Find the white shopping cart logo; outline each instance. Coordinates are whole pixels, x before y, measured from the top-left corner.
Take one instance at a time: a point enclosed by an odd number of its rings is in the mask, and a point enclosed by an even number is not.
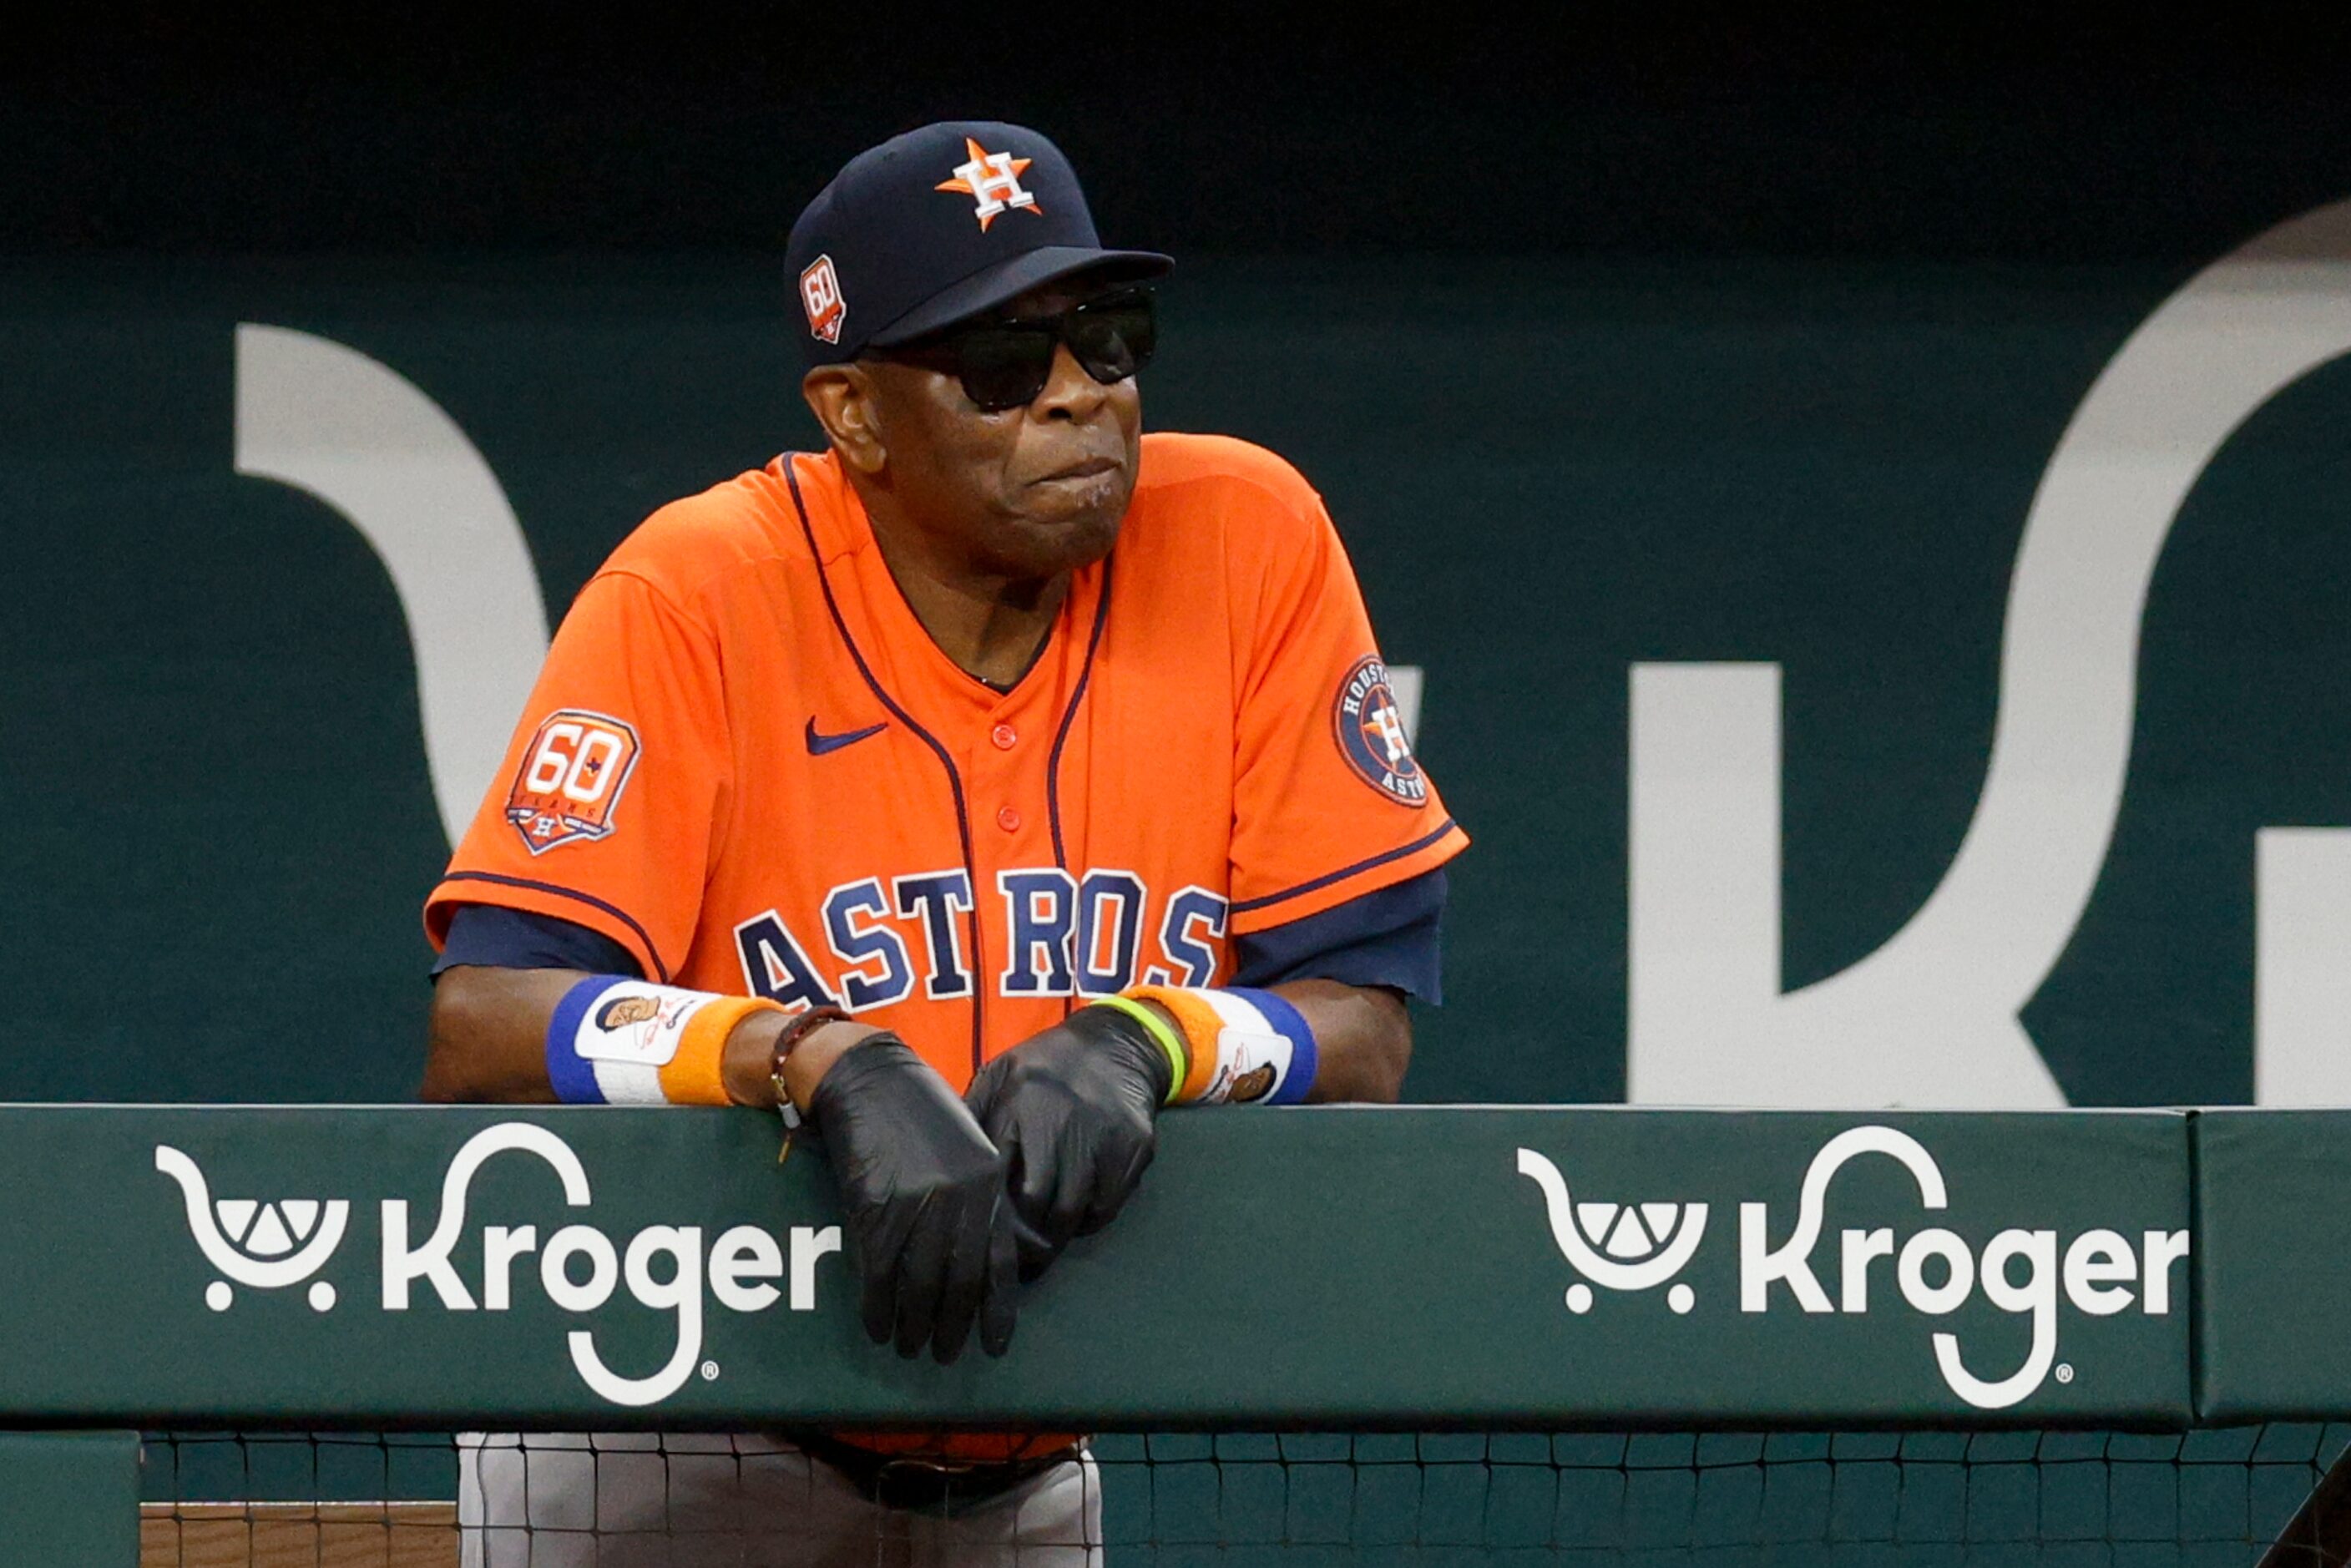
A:
[[[1567,1260],[1586,1280],[1617,1291],[1644,1291],[1671,1280],[1694,1256],[1704,1234],[1708,1207],[1703,1202],[1656,1202],[1624,1203],[1573,1200],[1563,1175],[1551,1159],[1523,1146],[1517,1151],[1517,1172],[1533,1180],[1543,1195],[1553,1239]],[[1594,1301],[1591,1286],[1579,1280],[1565,1293],[1566,1305],[1578,1314],[1589,1312]],[[1675,1283],[1667,1293],[1667,1306],[1677,1314],[1690,1312],[1696,1294],[1687,1283]]]
[[[184,1198],[191,1232],[207,1260],[227,1279],[213,1281],[206,1288],[205,1301],[215,1312],[226,1311],[235,1299],[229,1280],[256,1290],[280,1289],[308,1281],[327,1264],[342,1239],[350,1216],[349,1200],[212,1198],[203,1172],[186,1154],[167,1145],[155,1147],[155,1168],[178,1182]],[[334,1285],[321,1279],[312,1283],[306,1296],[311,1308],[323,1312],[336,1304]]]

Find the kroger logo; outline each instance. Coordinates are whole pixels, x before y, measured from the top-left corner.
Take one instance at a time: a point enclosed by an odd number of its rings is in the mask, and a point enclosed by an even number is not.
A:
[[[1673,1278],[1694,1256],[1705,1230],[1708,1208],[1705,1203],[1573,1201],[1562,1175],[1552,1161],[1533,1150],[1518,1149],[1518,1173],[1533,1179],[1543,1194],[1555,1242],[1579,1273],[1612,1291],[1644,1291]],[[1591,1286],[1579,1281],[1566,1291],[1566,1305],[1578,1315],[1590,1311],[1594,1300]],[[1695,1304],[1695,1293],[1687,1283],[1675,1283],[1668,1291],[1667,1304],[1676,1314],[1687,1313]]]
[[[2187,1230],[2144,1229],[2137,1241],[2112,1228],[2089,1228],[2063,1241],[2055,1229],[2002,1228],[1976,1250],[1950,1228],[1928,1225],[1899,1238],[1892,1228],[1842,1229],[1834,1250],[1837,1292],[1834,1301],[1815,1272],[1830,1183],[1847,1161],[1872,1153],[1895,1159],[1912,1176],[1923,1211],[1944,1211],[1949,1199],[1940,1166],[1913,1136],[1886,1126],[1862,1126],[1836,1134],[1815,1154],[1803,1176],[1793,1228],[1774,1246],[1769,1203],[1740,1204],[1740,1309],[1744,1313],[1763,1313],[1790,1298],[1806,1313],[1866,1314],[1872,1308],[1872,1283],[1890,1283],[1904,1303],[1928,1317],[1948,1316],[1981,1293],[1993,1307],[2031,1320],[2031,1345],[2022,1364],[2003,1377],[1980,1378],[1966,1364],[1956,1333],[1935,1331],[1930,1340],[1938,1369],[1953,1394],[1978,1409],[2007,1409],[2040,1388],[2054,1368],[2061,1382],[2070,1381],[2070,1368],[2056,1365],[2059,1301],[2090,1316],[2111,1316],[2134,1307],[2148,1316],[2169,1314],[2172,1269],[2189,1254]],[[1583,1315],[1594,1305],[1593,1287],[1626,1293],[1650,1291],[1673,1280],[1696,1254],[1705,1233],[1708,1206],[1702,1203],[1577,1201],[1555,1163],[1538,1152],[1519,1148],[1516,1169],[1541,1190],[1553,1241],[1582,1278],[1565,1292],[1569,1310]],[[1697,1302],[1692,1287],[1677,1281],[1666,1292],[1670,1311],[1687,1315]]]
[[[542,1238],[537,1225],[467,1227],[468,1189],[483,1164],[509,1151],[537,1156],[555,1171],[569,1209],[591,1207],[591,1186],[578,1155],[558,1134],[530,1124],[508,1123],[488,1127],[462,1145],[448,1166],[431,1229],[417,1242],[407,1199],[385,1199],[381,1206],[381,1307],[405,1312],[428,1291],[445,1311],[505,1312],[535,1275],[538,1291],[557,1309],[577,1314],[597,1312],[622,1291],[641,1308],[675,1314],[674,1347],[661,1368],[639,1377],[609,1367],[586,1327],[567,1333],[568,1352],[582,1381],[601,1397],[632,1407],[655,1404],[683,1386],[700,1361],[707,1300],[736,1312],[761,1312],[788,1299],[792,1312],[815,1311],[817,1263],[841,1248],[840,1227],[793,1226],[781,1235],[755,1225],[735,1225],[706,1242],[700,1227],[652,1225],[621,1239],[580,1218]],[[205,1259],[225,1278],[209,1283],[204,1299],[215,1312],[229,1310],[235,1297],[230,1281],[258,1290],[280,1289],[309,1281],[308,1304],[322,1312],[337,1304],[335,1286],[312,1277],[325,1268],[344,1237],[352,1206],[347,1199],[212,1199],[204,1172],[180,1149],[158,1145],[155,1166],[182,1187],[192,1233]],[[470,1280],[455,1260],[467,1238],[465,1257],[479,1262]]]
[[[224,1276],[206,1286],[205,1301],[215,1312],[226,1311],[234,1301],[232,1281],[260,1291],[299,1284],[322,1269],[343,1239],[351,1208],[347,1200],[212,1198],[204,1174],[183,1152],[167,1145],[156,1146],[154,1166],[181,1186],[192,1232],[206,1260]],[[307,1298],[315,1311],[330,1311],[338,1297],[333,1284],[319,1280],[310,1285]]]

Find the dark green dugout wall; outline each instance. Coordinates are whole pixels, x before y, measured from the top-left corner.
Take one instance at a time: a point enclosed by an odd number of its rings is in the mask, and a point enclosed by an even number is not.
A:
[[[2341,1418],[2351,1409],[2351,1360],[2334,1328],[2347,1270],[2338,1149],[2351,1125],[2345,1112],[1748,1113],[1612,1108],[1319,1108],[1168,1119],[1159,1162],[1119,1221],[1019,1293],[1019,1326],[1008,1356],[908,1361],[864,1339],[824,1161],[775,1162],[771,1117],[610,1108],[0,1107],[0,1173],[21,1199],[0,1212],[0,1260],[32,1283],[0,1326],[0,1418],[24,1426],[411,1425],[814,1421],[1298,1428],[2189,1427]],[[125,1343],[182,1346],[162,1360],[111,1354]]]
[[[772,1118],[737,1113],[591,1109],[13,1107],[0,1110],[0,1170],[26,1199],[0,1214],[0,1257],[40,1283],[0,1325],[0,1418],[27,1425],[498,1427],[523,1417],[590,1428],[815,1422],[1331,1430],[1582,1427],[2130,1426],[2179,1430],[2196,1419],[2190,1343],[2201,1324],[2186,1113],[2164,1112],[1994,1115],[1350,1107],[1170,1118],[1155,1169],[1118,1221],[1018,1293],[1019,1322],[1008,1355],[907,1360],[865,1339],[823,1161],[774,1159]],[[2248,1258],[2232,1281],[2247,1328],[2273,1270]],[[126,1343],[181,1346],[169,1359],[109,1354]],[[2273,1375],[2294,1359],[2272,1340],[2254,1357]],[[2335,1378],[2308,1392],[2332,1412],[2347,1397]]]
[[[1447,937],[1448,1006],[1425,1015],[1409,1093],[1424,1100],[1611,1101],[1625,1090],[1628,669],[1636,661],[1776,660],[1784,695],[1783,966],[1791,987],[1841,970],[1885,942],[1937,884],[1973,810],[1992,730],[2002,600],[2030,497],[2053,444],[2103,364],[2193,266],[1947,267],[1896,262],[1186,261],[1166,290],[1166,350],[1144,383],[1147,424],[1243,434],[1289,455],[1326,495],[1351,546],[1390,660],[1426,668],[1421,751],[1477,844],[1458,864]],[[376,357],[435,399],[480,449],[516,508],[553,612],[645,511],[811,436],[789,370],[789,299],[770,257],[645,262],[14,262],[0,278],[0,938],[27,1023],[0,1046],[0,1097],[383,1102],[413,1090],[427,990],[416,907],[443,862],[399,601],[368,546],[327,507],[232,470],[232,337],[239,320],[304,329]],[[2153,583],[2139,659],[2135,750],[2114,847],[2080,927],[2024,1019],[2076,1104],[2243,1102],[2252,1092],[2254,830],[2351,822],[2351,372],[2331,368],[2292,387],[2234,435],[2189,496]]]

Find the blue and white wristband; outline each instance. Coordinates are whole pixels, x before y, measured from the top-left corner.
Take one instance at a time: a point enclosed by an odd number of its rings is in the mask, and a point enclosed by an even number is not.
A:
[[[688,990],[617,976],[590,976],[575,984],[560,999],[550,1019],[545,1041],[548,1077],[558,1099],[569,1104],[726,1105],[731,1103],[721,1073],[726,1044],[735,1027],[753,1011],[783,1010],[772,1001]]]

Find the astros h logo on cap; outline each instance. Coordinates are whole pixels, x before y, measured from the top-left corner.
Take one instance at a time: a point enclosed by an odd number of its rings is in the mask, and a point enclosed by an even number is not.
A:
[[[997,216],[1008,210],[1024,210],[1042,216],[1034,193],[1023,189],[1018,178],[1034,160],[1012,157],[1009,152],[987,152],[977,140],[965,139],[969,160],[955,168],[953,178],[936,185],[936,191],[963,193],[976,197],[976,214],[980,230],[985,233]]]
[[[806,320],[802,356],[810,366],[845,362],[872,349],[899,346],[970,317],[994,310],[1027,290],[1082,272],[1108,283],[1138,281],[1165,274],[1174,263],[1163,254],[1103,247],[1074,172],[1058,146],[1037,131],[998,121],[950,121],[921,127],[859,154],[808,204],[793,225],[786,254]]]

